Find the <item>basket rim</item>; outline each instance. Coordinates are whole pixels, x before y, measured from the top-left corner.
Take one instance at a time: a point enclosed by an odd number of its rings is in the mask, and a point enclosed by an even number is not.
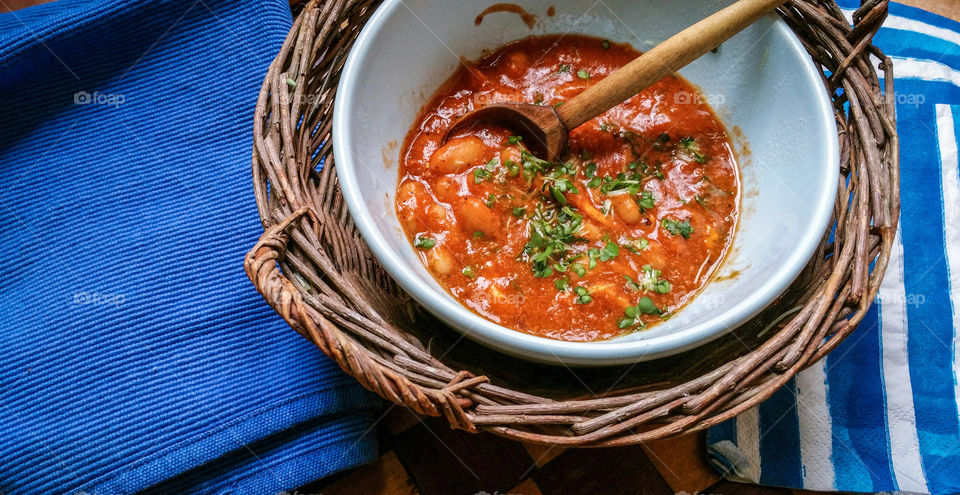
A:
[[[831,95],[838,126],[841,163],[832,242],[826,236],[800,279],[790,287],[792,299],[803,303],[781,314],[761,314],[771,329],[752,351],[721,362],[710,370],[652,390],[620,389],[601,397],[559,400],[498,384],[459,367],[447,357],[430,354],[431,339],[418,338],[417,312],[364,246],[339,192],[330,140],[330,117],[343,57],[379,0],[311,1],[303,6],[264,80],[255,110],[252,170],[255,198],[265,232],[244,259],[244,268],[254,286],[277,313],[366,388],[421,415],[444,416],[453,427],[472,432],[483,430],[521,441],[566,446],[611,446],[633,444],[706,428],[730,418],[768,398],[798,372],[823,357],[854,330],[874,299],[889,259],[899,218],[899,163],[891,60],[869,42],[886,17],[888,0],[866,0],[854,14],[852,29],[834,1],[789,0],[778,12],[819,66],[831,74],[822,78]],[[869,57],[880,58],[885,83],[881,85]]]

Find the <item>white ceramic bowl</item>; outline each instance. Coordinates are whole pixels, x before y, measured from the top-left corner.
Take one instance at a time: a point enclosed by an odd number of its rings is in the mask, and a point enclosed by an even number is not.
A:
[[[522,2],[526,9],[540,18],[531,30],[513,13],[490,14],[479,27],[473,18],[491,4],[490,0],[386,0],[366,24],[347,60],[339,84],[332,127],[336,168],[349,209],[366,242],[391,275],[421,304],[469,338],[515,356],[543,362],[571,365],[608,365],[642,361],[674,354],[716,339],[753,316],[782,293],[809,260],[827,227],[837,192],[839,151],[832,109],[818,72],[796,37],[776,15],[769,15],[679,72],[702,91],[732,135],[741,162],[742,213],[732,249],[716,276],[693,301],[669,320],[644,331],[606,341],[579,343],[550,340],[502,327],[466,309],[435,281],[404,236],[393,205],[398,178],[399,145],[427,99],[456,68],[460,56],[475,60],[487,50],[530,35],[575,32],[628,43],[643,51],[731,2],[727,0],[674,0],[667,5],[656,0],[537,0]],[[556,16],[544,15],[555,4]]]

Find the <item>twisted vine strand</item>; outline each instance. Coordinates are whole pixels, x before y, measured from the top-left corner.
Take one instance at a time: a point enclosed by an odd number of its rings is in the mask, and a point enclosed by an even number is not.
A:
[[[823,85],[833,100],[841,149],[841,174],[833,220],[835,227],[832,243],[826,234],[810,264],[779,302],[740,329],[758,345],[746,353],[743,343],[714,344],[695,355],[719,361],[710,369],[679,382],[658,382],[615,388],[600,397],[565,398],[519,386],[504,378],[492,381],[485,375],[515,370],[485,369],[483,363],[470,363],[466,371],[444,353],[431,349],[432,336],[444,330],[409,299],[374,259],[353,224],[339,190],[330,138],[335,89],[349,48],[379,2],[375,0],[316,0],[294,7],[299,14],[265,78],[255,111],[252,170],[255,198],[265,233],[245,258],[245,271],[255,287],[281,317],[368,389],[419,414],[445,417],[453,427],[472,432],[483,430],[522,441],[565,446],[610,446],[631,444],[710,427],[757,405],[799,372],[832,350],[857,327],[876,295],[891,252],[899,215],[899,165],[893,94],[893,63],[870,42],[887,15],[887,0],[867,0],[854,14],[852,28],[832,0],[792,0],[778,11],[824,74]],[[880,58],[885,84],[881,86],[870,56]],[[684,359],[674,358],[663,366],[683,366]]]

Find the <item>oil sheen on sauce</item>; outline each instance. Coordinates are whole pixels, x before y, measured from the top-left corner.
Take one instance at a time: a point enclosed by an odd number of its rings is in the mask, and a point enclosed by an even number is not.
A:
[[[571,132],[566,155],[560,163],[546,163],[531,156],[509,129],[476,126],[442,143],[443,134],[460,116],[489,102],[516,101],[558,106],[640,54],[628,45],[580,35],[532,37],[511,43],[459,68],[428,101],[401,146],[396,208],[406,235],[438,282],[469,309],[495,322],[518,331],[565,341],[594,341],[643,330],[670,317],[695,295],[716,270],[732,241],[739,211],[740,183],[735,155],[725,128],[694,87],[679,76],[668,76],[639,94]]]

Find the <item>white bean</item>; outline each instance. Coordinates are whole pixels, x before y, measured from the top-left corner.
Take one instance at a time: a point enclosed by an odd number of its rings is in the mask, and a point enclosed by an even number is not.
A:
[[[426,251],[427,262],[431,270],[438,275],[448,275],[454,271],[457,262],[450,250],[441,245],[437,245]]]
[[[475,232],[480,231],[486,236],[495,236],[499,223],[497,215],[479,199],[471,197],[465,200],[460,206],[459,211],[459,218],[464,228],[466,234],[471,235]]]
[[[633,224],[639,223],[642,217],[637,203],[633,196],[628,194],[622,194],[611,197],[611,205],[617,217],[626,223]]]
[[[430,160],[430,167],[435,173],[444,174],[448,174],[457,173],[463,170],[466,166],[481,162],[484,151],[484,145],[482,140],[474,136],[463,137],[452,139],[435,151]]]

